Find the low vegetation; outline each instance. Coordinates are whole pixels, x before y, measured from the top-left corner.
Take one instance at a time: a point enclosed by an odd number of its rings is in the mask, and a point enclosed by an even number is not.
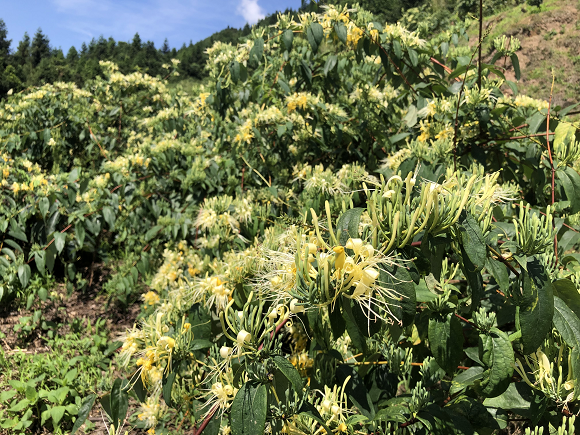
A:
[[[120,434],[133,429],[148,433],[243,434],[270,433],[321,434],[575,433],[575,414],[579,412],[580,334],[580,136],[571,115],[575,107],[521,94],[520,40],[486,33],[486,42],[469,45],[470,21],[451,24],[431,39],[400,24],[381,23],[368,11],[340,6],[321,8],[315,2],[297,13],[281,14],[273,27],[255,27],[239,44],[217,42],[208,49],[207,80],[192,93],[143,73],[122,74],[114,62],[100,61],[102,74],[83,87],[61,81],[7,96],[0,109],[0,232],[0,302],[5,309],[28,312],[3,334],[11,342],[2,351],[0,426],[8,433],[70,433],[98,431]],[[91,304],[91,311],[71,314],[73,298]],[[165,66],[166,77],[181,68],[177,58]],[[137,318],[133,307],[138,300],[143,306]]]

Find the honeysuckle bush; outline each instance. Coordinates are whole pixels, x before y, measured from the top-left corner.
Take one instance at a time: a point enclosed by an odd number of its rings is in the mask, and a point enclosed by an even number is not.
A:
[[[460,23],[426,41],[401,26],[378,23],[364,9],[313,8],[295,18],[281,14],[272,28],[257,28],[237,46],[218,43],[208,50],[210,82],[192,95],[165,87],[164,82],[141,74],[121,75],[113,64],[102,63],[105,74],[82,89],[59,83],[8,97],[0,113],[1,165],[2,303],[23,301],[31,274],[54,274],[77,292],[89,284],[94,262],[119,257],[121,265],[105,287],[122,303],[135,296],[135,286],[145,278],[151,286],[143,294],[143,320],[124,335],[119,361],[128,377],[116,380],[109,395],[88,394],[79,408],[76,430],[97,401],[109,415],[113,433],[122,433],[130,393],[142,406],[130,422],[153,433],[192,424],[204,433],[488,433],[504,430],[513,418],[537,431],[551,426],[572,432],[579,399],[580,257],[577,253],[580,204],[579,145],[575,124],[566,118],[568,110],[522,95],[495,64],[473,65],[474,55],[458,45],[467,36]],[[518,77],[517,52],[498,41],[496,59],[509,56]]]

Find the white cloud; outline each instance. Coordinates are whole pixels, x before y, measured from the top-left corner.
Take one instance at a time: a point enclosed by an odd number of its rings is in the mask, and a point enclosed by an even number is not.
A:
[[[254,24],[260,19],[264,18],[265,16],[264,10],[262,9],[258,3],[258,0],[241,0],[237,10],[238,14],[242,15],[246,21],[250,24]]]

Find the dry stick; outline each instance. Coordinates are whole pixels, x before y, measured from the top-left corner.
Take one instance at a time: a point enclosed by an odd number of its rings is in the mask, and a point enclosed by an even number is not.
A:
[[[93,138],[97,144],[103,156],[106,160],[109,160],[105,152],[98,141],[98,140],[94,134],[93,133],[87,116],[87,123],[89,130],[90,134]]]
[[[496,251],[489,245],[487,245],[487,248],[495,255],[496,255],[498,260],[504,264],[518,277],[519,277],[520,273],[509,263],[509,261],[504,258],[501,254]]]
[[[482,64],[482,47],[481,40],[482,42],[483,24],[483,0],[479,0],[479,32],[478,37],[480,42],[478,46],[478,80],[477,82],[479,90],[481,91],[481,86]]]
[[[454,129],[453,147],[454,167],[454,171],[458,170],[457,169],[457,143],[458,121],[458,115],[461,99],[464,91],[466,78],[473,61],[475,55],[477,51],[473,51],[469,64],[467,66],[460,91],[458,96],[456,112],[455,116]],[[480,37],[478,45],[478,49],[482,43],[482,37]]]
[[[552,74],[553,77],[550,95],[547,117],[546,136],[548,152],[551,170],[551,205],[553,206],[555,199],[555,170],[552,155],[550,144],[550,125],[549,127],[551,106],[555,76],[553,69]],[[557,233],[555,233],[554,238],[555,264],[558,265],[558,250]],[[555,219],[552,220],[554,230],[555,228]]]
[[[400,69],[394,62],[388,53],[380,43],[380,42],[374,40],[368,32],[364,29],[362,29],[365,34],[373,43],[377,45],[382,52],[386,55],[389,61],[396,69],[400,76],[411,90],[415,96],[417,94],[415,90],[411,84],[410,84],[405,76]]]
[[[200,435],[207,426],[209,423],[211,419],[219,407],[219,404],[216,404],[210,411],[199,428],[195,433],[195,435]]]

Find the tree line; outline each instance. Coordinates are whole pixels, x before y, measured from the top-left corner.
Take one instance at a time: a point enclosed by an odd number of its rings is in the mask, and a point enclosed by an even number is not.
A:
[[[171,80],[195,79],[200,81],[206,76],[205,65],[207,60],[206,49],[217,41],[235,44],[251,33],[251,27],[247,24],[241,29],[228,27],[196,43],[183,44],[180,49],[170,48],[167,38],[161,47],[157,48],[153,41],[143,41],[137,32],[131,41],[117,41],[113,38],[101,36],[81,45],[80,49],[72,46],[65,55],[61,48],[51,46],[49,37],[39,28],[32,38],[26,32],[19,44],[12,44],[13,40],[8,38],[8,30],[4,21],[0,17],[0,99],[4,97],[9,90],[16,92],[26,88],[59,81],[74,82],[80,86],[93,79],[102,73],[99,60],[109,60],[118,65],[121,72],[126,74],[137,71],[144,72],[152,76],[163,76],[165,72],[163,65],[169,63],[172,58],[180,59],[179,76]],[[355,5],[373,13],[379,22],[397,22],[412,8],[422,8],[421,21],[425,14],[451,14],[455,9],[463,15],[476,7],[476,0],[440,0],[429,3],[424,0],[361,0]],[[277,13],[273,13],[258,21],[257,26],[270,26],[277,21]],[[325,0],[317,4],[352,5],[353,2],[346,0]],[[309,7],[308,1],[303,0],[300,10]],[[288,8],[284,13],[297,13]],[[405,23],[408,27],[413,28],[413,23]]]

